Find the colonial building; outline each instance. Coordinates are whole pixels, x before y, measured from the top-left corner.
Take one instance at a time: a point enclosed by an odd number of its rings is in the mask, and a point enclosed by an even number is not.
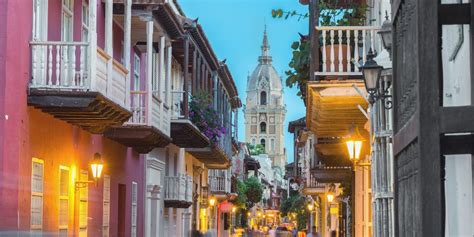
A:
[[[272,64],[272,58],[269,51],[270,49],[266,29],[264,30],[263,43],[261,47],[261,54],[258,60],[258,64],[252,74],[248,77],[247,84],[247,92],[246,105],[244,110],[246,131],[246,142],[254,145],[259,144],[263,145],[272,162],[272,166],[277,166],[283,172],[286,161],[286,154],[284,146],[284,134],[283,125],[285,118],[286,110],[283,98],[283,89],[281,79]]]

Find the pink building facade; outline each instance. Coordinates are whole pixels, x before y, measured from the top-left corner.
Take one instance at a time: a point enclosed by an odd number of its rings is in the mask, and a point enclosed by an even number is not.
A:
[[[38,41],[57,42],[89,42],[90,26],[90,10],[89,3],[96,3],[97,47],[99,51],[105,51],[105,5],[100,1],[62,1],[58,0],[40,1],[7,1],[1,3],[0,15],[2,19],[2,26],[0,32],[0,111],[2,115],[0,129],[0,233],[24,233],[33,232],[56,233],[66,236],[76,234],[80,236],[143,236],[143,225],[145,162],[144,157],[131,148],[105,137],[102,133],[70,121],[65,121],[60,113],[52,114],[44,109],[29,105],[31,98],[29,93],[34,71],[33,67],[35,54],[32,42],[38,36]],[[113,22],[113,59],[120,69],[124,68],[123,45],[124,32],[117,24]],[[92,180],[90,163],[95,153],[100,153],[104,164],[102,175],[96,182],[85,185],[75,185],[81,181]],[[47,44],[43,50],[51,50],[47,57],[53,57],[52,64],[57,62],[60,68],[67,67],[64,60],[54,60],[58,49],[54,44]],[[78,69],[85,58],[75,55],[76,63],[69,61],[69,69],[74,64]],[[46,72],[46,79],[56,78],[58,71]],[[57,91],[62,83],[57,81],[49,84],[50,88],[57,84]],[[70,55],[64,50],[56,56],[63,57]],[[135,52],[132,48],[129,55],[132,59]],[[62,49],[73,50],[69,47],[62,45]],[[49,63],[49,60],[38,60],[42,63]],[[77,46],[75,53],[80,51]],[[132,71],[134,66],[129,64]]]

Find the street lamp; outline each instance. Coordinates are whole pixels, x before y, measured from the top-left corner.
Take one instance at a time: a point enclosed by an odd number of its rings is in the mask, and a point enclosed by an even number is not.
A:
[[[92,174],[94,179],[96,180],[101,177],[102,172],[103,168],[103,162],[99,153],[95,153],[94,157],[91,163]]]
[[[210,200],[209,198],[209,203],[211,207],[214,207],[216,203],[216,198],[213,196],[211,196]]]
[[[363,143],[364,139],[360,134],[357,126],[353,125],[349,128],[349,134],[346,139],[346,144],[348,151],[350,160],[354,161],[355,162],[359,160],[362,146],[362,141]]]
[[[100,153],[96,153],[95,152],[94,157],[90,163],[91,168],[92,172],[93,180],[75,181],[75,187],[76,193],[81,188],[85,188],[90,183],[91,183],[95,182],[96,186],[99,178],[101,178],[102,172],[104,165]]]
[[[377,62],[373,59],[376,55],[370,48],[367,56],[367,60],[363,66],[361,67],[366,90],[370,94],[368,99],[370,104],[374,104],[378,100],[382,100],[385,108],[389,110],[392,106],[392,103],[390,99],[392,95],[388,95],[388,86],[385,90],[381,81],[381,74],[383,67],[377,64]]]
[[[327,195],[327,199],[329,203],[332,203],[334,200],[334,195],[332,193],[328,193]]]
[[[386,15],[385,17],[386,19],[383,23],[381,29],[378,33],[381,37],[384,48],[391,54],[392,40],[392,24],[389,18],[387,11],[386,12],[385,11]]]
[[[307,204],[307,209],[311,212],[312,212],[314,208],[314,204],[311,202]]]

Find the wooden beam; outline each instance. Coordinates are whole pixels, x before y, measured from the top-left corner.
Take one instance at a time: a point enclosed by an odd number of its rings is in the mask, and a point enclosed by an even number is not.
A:
[[[453,25],[466,24],[470,24],[471,20],[471,3],[464,3],[460,4],[440,4],[439,7],[438,11],[439,17],[439,24],[442,25]]]
[[[443,155],[469,154],[474,154],[474,135],[472,134],[464,134],[462,135],[442,136],[441,139],[441,145],[442,143],[441,150]]]
[[[457,106],[455,107],[440,107],[440,134],[454,133],[469,132],[474,132],[474,106]]]

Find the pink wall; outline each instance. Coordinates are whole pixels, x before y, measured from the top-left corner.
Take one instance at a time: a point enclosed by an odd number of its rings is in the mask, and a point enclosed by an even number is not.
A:
[[[138,236],[143,236],[144,159],[129,148],[98,135],[93,135],[79,128],[64,122],[38,110],[27,106],[27,91],[30,74],[30,44],[32,28],[32,1],[5,0],[0,2],[0,21],[6,27],[0,27],[0,214],[0,230],[26,230],[30,229],[31,163],[32,156],[45,160],[44,230],[56,231],[58,223],[58,180],[59,165],[82,167],[88,170],[88,162],[95,152],[100,152],[106,165],[103,172],[111,175],[111,189],[110,236],[117,236],[118,183],[126,184],[126,236],[130,236],[130,225],[131,181],[138,182],[138,215],[137,224]],[[89,190],[89,236],[99,236],[102,224],[102,183],[97,187],[91,186]],[[61,40],[61,5],[59,0],[49,0],[48,33],[49,40]],[[76,0],[74,7],[74,40],[80,40],[82,1]],[[104,47],[103,6],[102,1],[98,1],[98,47]],[[8,115],[8,120],[3,119]]]
[[[27,82],[29,77],[29,64],[30,60],[29,41],[31,37],[32,21],[32,6],[31,1],[24,1],[8,0],[2,2],[1,13],[6,14],[5,21],[1,20],[4,31],[0,29],[0,38],[2,38],[0,47],[4,47],[3,53],[4,57],[0,58],[0,65],[5,64],[1,81],[1,89],[5,92],[0,94],[2,105],[0,136],[4,139],[0,145],[0,151],[2,154],[0,157],[0,229],[16,229],[18,216],[17,212],[22,200],[19,200],[19,180],[20,176],[19,169],[22,165],[23,158],[27,156],[27,123],[28,123],[26,95]],[[5,120],[5,115],[8,115],[8,120]]]

